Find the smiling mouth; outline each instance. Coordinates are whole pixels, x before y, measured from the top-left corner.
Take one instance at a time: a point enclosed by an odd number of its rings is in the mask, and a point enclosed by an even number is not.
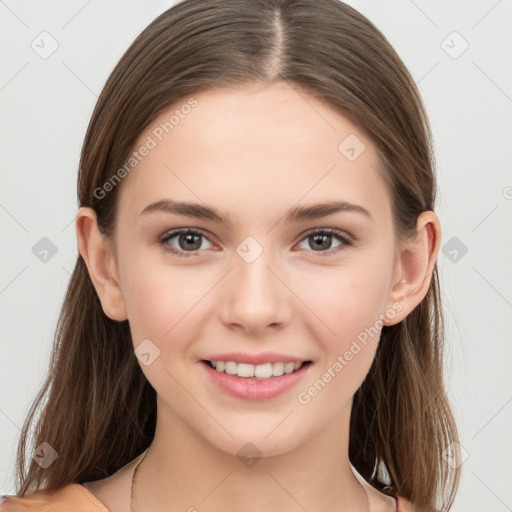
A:
[[[215,361],[203,360],[202,362],[211,368],[219,372],[243,378],[250,379],[265,380],[296,372],[301,368],[312,363],[312,361],[302,361],[283,363],[285,362],[265,363],[256,365],[245,363],[237,363],[233,361]]]

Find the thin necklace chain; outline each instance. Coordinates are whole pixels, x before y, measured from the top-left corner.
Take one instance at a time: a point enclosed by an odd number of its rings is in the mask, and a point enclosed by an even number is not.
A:
[[[363,486],[359,480],[359,479],[356,478],[358,482],[364,493],[365,499],[365,504],[366,504],[365,508],[367,512],[371,512],[370,509],[369,498],[367,489]]]
[[[148,447],[144,453],[141,459],[137,464],[134,470],[132,478],[131,491],[130,508],[131,512],[135,512],[134,501],[134,488],[136,475],[139,467],[145,458],[149,449]],[[366,506],[365,508],[367,512],[370,512],[370,507],[368,493],[365,487],[361,483],[357,477],[356,480],[364,493]]]
[[[134,470],[132,478],[131,489],[130,508],[131,512],[134,512],[135,508],[134,507],[134,487],[136,474],[139,467],[143,461],[146,456],[149,449],[148,447],[144,453],[143,457],[141,459],[137,464]]]

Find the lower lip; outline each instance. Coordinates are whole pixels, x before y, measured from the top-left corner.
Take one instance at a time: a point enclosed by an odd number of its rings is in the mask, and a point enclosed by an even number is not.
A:
[[[263,380],[252,378],[244,378],[218,371],[203,361],[199,362],[205,369],[210,379],[223,391],[237,398],[248,400],[267,400],[275,397],[294,387],[307,373],[312,363],[303,364],[297,371],[277,377],[273,377]]]

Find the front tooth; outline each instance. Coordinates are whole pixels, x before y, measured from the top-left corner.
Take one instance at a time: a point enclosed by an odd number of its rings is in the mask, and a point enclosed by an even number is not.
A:
[[[289,374],[293,372],[294,370],[294,363],[292,362],[288,363],[285,363],[284,366],[284,372],[287,374]]]
[[[279,376],[283,375],[284,371],[284,363],[282,362],[277,362],[272,364],[272,374],[275,376]]]
[[[255,367],[253,364],[239,363],[237,369],[236,374],[240,377],[253,377],[255,373]]]
[[[237,373],[237,363],[232,361],[229,361],[225,363],[225,368],[224,370],[227,374],[234,375]]]
[[[264,363],[266,364],[256,365],[254,368],[254,375],[256,378],[263,379],[271,378],[273,369],[272,368],[272,364],[270,363]]]
[[[215,367],[217,371],[222,372],[225,370],[225,362],[223,361],[217,361]]]

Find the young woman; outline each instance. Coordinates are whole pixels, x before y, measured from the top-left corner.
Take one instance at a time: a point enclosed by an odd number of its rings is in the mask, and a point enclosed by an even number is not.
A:
[[[161,15],[142,32],[118,63],[101,93],[84,142],[78,178],[79,209],[76,219],[78,256],[60,316],[48,379],[33,405],[20,440],[17,496],[6,496],[0,510],[152,511],[309,511],[372,512],[449,510],[457,488],[460,470],[444,462],[446,450],[457,451],[457,431],[443,385],[443,331],[436,262],[442,233],[434,210],[435,182],[431,132],[421,99],[410,74],[383,35],[363,15],[337,0],[184,0]],[[33,446],[28,443],[29,429],[40,407]]]

